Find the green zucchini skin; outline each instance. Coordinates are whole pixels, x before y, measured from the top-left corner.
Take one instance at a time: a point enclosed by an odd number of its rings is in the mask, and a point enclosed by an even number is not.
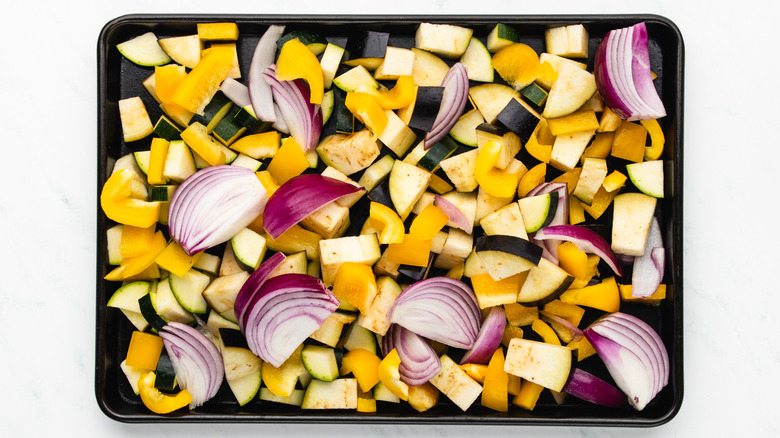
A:
[[[176,385],[175,372],[171,361],[165,349],[163,349],[157,363],[155,383],[155,388],[165,391],[173,391]]]
[[[157,313],[152,303],[150,294],[146,294],[139,299],[139,306],[142,314],[154,331],[160,332],[167,323]]]

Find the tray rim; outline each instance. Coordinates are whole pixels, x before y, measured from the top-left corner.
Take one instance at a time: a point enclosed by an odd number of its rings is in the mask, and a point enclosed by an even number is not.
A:
[[[263,422],[286,423],[408,424],[445,425],[449,424],[553,426],[628,427],[656,427],[667,423],[677,416],[681,408],[684,394],[683,339],[683,194],[684,74],[685,45],[682,33],[675,23],[665,16],[650,13],[636,14],[514,14],[507,15],[487,14],[455,14],[437,15],[415,14],[351,14],[336,16],[325,14],[304,15],[288,14],[133,13],[119,16],[107,22],[100,31],[97,43],[98,126],[97,133],[97,194],[96,201],[97,241],[96,298],[95,374],[94,387],[97,404],[105,415],[115,421],[126,423],[256,423]],[[106,121],[106,41],[110,32],[117,27],[130,24],[149,25],[209,21],[227,21],[263,24],[296,22],[303,23],[334,23],[377,22],[398,24],[423,21],[431,22],[466,23],[482,24],[506,21],[542,24],[602,23],[625,21],[652,21],[668,28],[676,39],[675,104],[673,147],[674,182],[672,203],[675,219],[672,223],[671,238],[673,250],[676,254],[671,275],[674,283],[673,311],[676,316],[672,322],[674,341],[670,358],[675,380],[669,379],[673,392],[673,403],[664,414],[656,418],[605,418],[503,417],[454,415],[436,416],[406,416],[360,415],[356,413],[329,415],[309,415],[305,413],[293,415],[276,415],[247,413],[221,414],[194,412],[179,416],[159,416],[151,413],[125,414],[114,410],[105,402],[104,381],[101,374],[105,366],[106,333],[101,323],[108,308],[100,303],[105,300],[105,280],[101,277],[100,263],[105,261],[101,247],[100,232],[105,230],[99,198],[102,185],[105,181],[106,143],[105,125]]]

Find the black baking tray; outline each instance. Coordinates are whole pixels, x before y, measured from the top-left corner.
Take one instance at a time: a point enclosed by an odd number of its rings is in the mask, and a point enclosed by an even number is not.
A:
[[[196,23],[230,21],[238,24],[241,36],[237,45],[244,78],[255,44],[269,24],[286,24],[288,30],[296,28],[312,29],[329,37],[345,37],[351,32],[369,29],[390,32],[392,45],[411,48],[417,24],[423,21],[467,26],[475,30],[474,35],[484,41],[492,26],[499,21],[511,25],[521,33],[521,41],[541,52],[544,48],[544,29],[554,26],[583,23],[589,32],[589,69],[593,64],[593,53],[607,31],[644,21],[647,25],[652,68],[659,76],[655,82],[668,113],[660,122],[666,137],[665,159],[668,196],[659,203],[667,257],[666,282],[670,296],[658,307],[624,305],[624,309],[641,317],[657,330],[668,349],[671,365],[669,385],[642,411],[618,410],[596,406],[569,397],[559,406],[546,390],[533,412],[510,405],[509,413],[499,413],[475,404],[465,413],[441,396],[439,405],[424,413],[418,413],[406,405],[380,404],[376,413],[363,414],[352,411],[307,411],[256,400],[241,409],[225,384],[216,397],[194,411],[163,416],[150,413],[133,393],[120,367],[133,328],[121,313],[105,306],[118,284],[102,280],[109,269],[106,251],[106,230],[110,225],[97,203],[96,335],[95,392],[99,407],[110,418],[124,422],[168,422],[173,423],[218,422],[250,423],[255,422],[429,424],[611,426],[656,427],[671,420],[680,409],[683,396],[683,118],[684,48],[682,36],[676,25],[667,18],[655,15],[471,15],[401,16],[397,15],[315,16],[291,15],[141,15],[122,16],[107,23],[100,33],[97,48],[98,109],[97,170],[96,192],[98,196],[114,159],[134,150],[141,141],[128,146],[123,142],[118,114],[118,101],[125,97],[142,96],[153,121],[160,115],[158,107],[140,83],[153,72],[152,68],[136,66],[122,57],[115,45],[150,30],[160,37],[194,34]],[[606,376],[603,366],[590,371]]]

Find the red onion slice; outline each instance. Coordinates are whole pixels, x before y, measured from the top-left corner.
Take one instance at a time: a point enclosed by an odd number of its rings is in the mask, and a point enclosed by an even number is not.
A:
[[[176,374],[178,384],[192,395],[193,400],[190,405],[191,409],[201,405],[215,396],[219,389],[224,378],[224,367],[221,356],[216,346],[204,335],[190,326],[176,322],[169,322],[160,333]]]
[[[455,227],[460,228],[470,235],[473,231],[473,222],[468,220],[464,213],[454,204],[443,197],[439,195],[435,195],[434,200],[435,205],[439,207],[448,217]]]
[[[647,343],[655,346],[651,350],[658,359],[661,366],[662,373],[658,388],[659,391],[668,384],[670,369],[669,357],[663,342],[658,334],[650,326],[640,319],[632,315],[622,312],[618,312],[609,315],[606,317],[628,327],[633,328]]]
[[[645,298],[650,296],[657,290],[661,283],[664,275],[665,265],[665,250],[663,246],[663,241],[659,224],[657,218],[653,218],[648,234],[643,255],[635,258],[632,275],[632,297]]]
[[[427,133],[424,139],[424,149],[428,149],[444,138],[457,122],[463,111],[468,100],[469,83],[467,70],[464,65],[459,62],[453,65],[444,77],[441,85],[444,89],[441,103],[431,131]]]
[[[471,349],[465,353],[460,363],[487,364],[491,358],[493,353],[501,344],[507,320],[505,311],[502,306],[497,306],[492,308],[483,322],[476,340]]]
[[[264,212],[264,228],[274,240],[291,227],[324,205],[341,197],[365,189],[336,179],[316,174],[305,174],[293,178],[281,185],[269,199]]]
[[[191,255],[225,242],[254,221],[262,212],[268,200],[267,192],[252,170],[237,166],[221,165],[208,167],[197,172],[185,180],[174,193],[169,208],[168,226],[171,238],[181,245],[186,252]]]
[[[622,276],[622,269],[610,247],[606,240],[594,231],[584,227],[576,225],[556,225],[546,227],[538,231],[534,236],[535,239],[542,240],[553,239],[569,241],[573,243],[582,251],[596,254],[609,265],[618,276]]]
[[[277,41],[283,34],[285,26],[281,25],[271,25],[259,40],[252,57],[250,64],[248,75],[248,88],[250,100],[254,111],[257,118],[262,121],[272,122],[276,121],[276,115],[273,106],[273,97],[271,89],[267,82],[263,79],[262,74],[267,68],[273,64],[277,46]]]
[[[632,26],[608,32],[598,47],[594,60],[594,72],[599,92],[607,105],[622,119],[631,121],[636,120],[656,119],[666,115],[666,111],[652,81],[646,24],[642,22]]]
[[[247,86],[230,77],[227,77],[220,86],[220,89],[233,103],[242,108],[252,104],[249,96],[249,91]]]
[[[277,252],[261,264],[246,280],[239,291],[234,302],[234,312],[237,318],[239,327],[243,330],[245,323],[245,313],[246,307],[253,297],[259,290],[268,277],[285,259],[285,255],[281,252]]]
[[[302,274],[290,274],[277,276],[267,279],[251,298],[245,309],[245,322],[243,330],[250,350],[263,360],[278,368],[287,359],[299,345],[323,324],[326,319],[338,309],[339,301],[333,294],[318,278]]]
[[[441,370],[441,362],[428,341],[403,327],[393,323],[382,339],[382,351],[386,354],[394,349],[398,352],[400,360],[399,371],[401,381],[411,386],[418,386],[426,382],[436,375]]]
[[[304,81],[300,79],[292,81],[281,81],[276,78],[276,66],[272,65],[263,72],[262,76],[271,88],[273,97],[277,104],[291,135],[304,151],[313,150],[317,145],[322,129],[322,113],[319,105],[310,103],[308,87]]]
[[[477,301],[473,291],[461,281],[446,277],[436,277],[419,281],[411,285],[400,294],[388,312],[388,318],[391,323],[398,324],[420,336],[457,348],[470,349],[476,340],[481,324],[481,315]]]
[[[599,378],[577,367],[564,388],[564,391],[578,398],[598,405],[616,408],[620,408],[626,405],[627,401],[625,395],[621,390]]]

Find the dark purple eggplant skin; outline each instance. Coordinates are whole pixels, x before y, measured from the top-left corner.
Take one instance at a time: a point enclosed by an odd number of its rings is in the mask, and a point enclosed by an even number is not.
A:
[[[444,87],[421,87],[418,88],[413,112],[408,126],[413,129],[428,132],[432,129],[443,98]]]
[[[498,115],[497,119],[501,124],[514,133],[524,142],[528,142],[540,119],[516,100],[512,98]]]
[[[384,58],[388,43],[390,34],[386,32],[368,31],[363,31],[350,36],[347,41],[345,49],[347,53],[346,60],[352,60],[366,58]]]
[[[527,240],[515,236],[501,235],[486,235],[477,238],[475,248],[476,252],[487,251],[499,251],[514,255],[530,261],[533,263],[538,264],[542,256],[543,251],[541,247]]]

